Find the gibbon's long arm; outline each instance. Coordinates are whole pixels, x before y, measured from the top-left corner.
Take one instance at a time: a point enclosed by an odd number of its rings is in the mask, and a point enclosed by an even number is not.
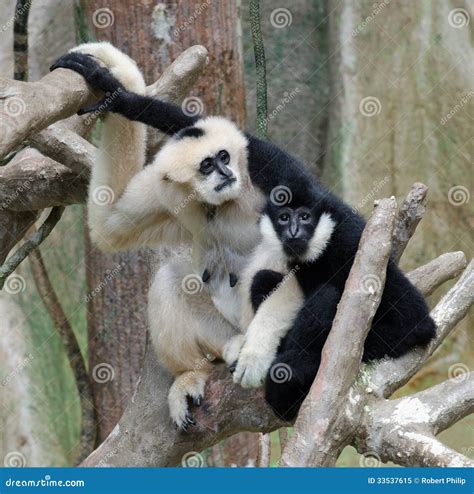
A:
[[[285,336],[292,326],[294,321],[304,302],[303,294],[295,276],[288,276],[268,297],[259,307],[248,327],[245,336],[245,342],[240,352],[237,365],[234,374],[234,382],[239,383],[244,387],[258,387],[263,383],[277,352],[281,339]]]
[[[174,243],[189,239],[189,234],[173,220],[166,208],[166,197],[157,197],[156,188],[157,181],[153,169],[144,168],[146,145],[146,128],[138,121],[131,120],[122,115],[109,113],[105,117],[102,131],[101,140],[95,165],[92,169],[88,198],[88,220],[92,239],[102,250],[113,251],[146,245],[152,245],[164,240]],[[81,74],[91,85],[108,93],[104,100],[106,104],[120,104],[122,95],[133,94],[133,98],[124,97],[128,101],[139,101],[145,89],[145,83],[142,75],[134,61],[108,43],[94,43],[79,46],[56,61],[51,68],[69,68]],[[193,119],[183,121],[181,114],[174,112],[168,114],[168,129],[187,124]],[[139,106],[144,115],[149,116],[149,109],[141,102]],[[131,106],[130,111],[132,116],[136,116],[137,105]],[[108,67],[103,67],[98,64],[98,59]]]

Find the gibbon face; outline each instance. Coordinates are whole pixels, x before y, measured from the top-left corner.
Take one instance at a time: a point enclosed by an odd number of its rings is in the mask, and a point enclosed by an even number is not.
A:
[[[285,256],[292,261],[298,262],[313,261],[322,255],[328,245],[335,226],[335,222],[329,213],[303,205],[293,205],[276,206],[269,203],[260,224],[262,235],[264,240],[273,244],[279,243]]]
[[[197,195],[198,201],[216,206],[238,198],[241,192],[242,184],[247,174],[247,149],[248,143],[244,134],[230,121],[221,117],[210,117],[197,121],[194,126],[183,129],[168,141],[155,158],[154,165],[159,168],[164,180],[180,185],[189,192]]]

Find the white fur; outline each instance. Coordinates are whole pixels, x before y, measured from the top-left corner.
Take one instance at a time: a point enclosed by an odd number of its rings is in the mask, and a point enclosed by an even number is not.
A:
[[[334,230],[336,224],[335,222],[329,213],[323,213],[320,218],[308,247],[308,251],[305,256],[305,261],[314,261],[322,255],[328,244]]]
[[[171,416],[180,426],[187,412],[186,395],[202,394],[206,377],[210,367],[210,357],[222,358],[224,345],[239,331],[216,310],[211,298],[213,294],[217,305],[227,312],[227,317],[235,323],[239,303],[237,287],[233,293],[236,299],[235,306],[228,312],[225,303],[230,270],[239,276],[246,259],[259,240],[258,211],[265,199],[252,185],[247,170],[247,140],[233,123],[220,117],[209,117],[197,123],[206,132],[202,138],[169,139],[150,165],[144,168],[146,140],[145,125],[112,113],[105,116],[98,156],[92,171],[88,202],[89,226],[92,240],[102,249],[111,251],[147,245],[167,244],[192,246],[194,256],[181,255],[164,264],[156,274],[149,292],[148,308],[150,332],[159,359],[177,378],[170,390],[169,401]],[[93,43],[79,46],[74,51],[92,54],[111,70],[127,89],[143,94],[145,89],[143,78],[134,61],[108,43]],[[200,160],[225,148],[231,155],[230,166],[239,181],[218,193],[214,191],[214,179],[207,181],[197,171]],[[210,283],[195,294],[187,293],[182,286],[184,277],[202,273],[204,267],[210,267],[213,275]],[[216,205],[213,221],[207,221],[208,209],[202,202]],[[100,204],[100,191],[109,194],[110,200]]]

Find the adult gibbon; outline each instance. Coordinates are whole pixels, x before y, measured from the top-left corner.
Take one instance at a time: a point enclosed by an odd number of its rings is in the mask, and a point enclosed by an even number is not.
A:
[[[298,162],[277,147],[242,132],[229,120],[219,117],[200,118],[187,115],[178,106],[144,96],[145,83],[134,61],[108,43],[92,43],[79,46],[56,61],[50,69],[66,68],[80,73],[92,87],[106,92],[104,100],[81,112],[109,110],[104,119],[98,155],[91,174],[88,203],[91,238],[102,250],[118,250],[141,246],[192,244],[193,261],[186,257],[176,255],[158,270],[150,287],[148,305],[150,333],[159,359],[176,377],[168,396],[171,418],[183,430],[194,423],[188,411],[188,396],[197,404],[201,401],[205,383],[213,360],[222,358],[225,344],[237,334],[240,309],[238,291],[233,288],[252,250],[260,242],[258,220],[267,198],[272,194],[278,198],[280,184],[285,184],[290,176],[306,176],[306,172]],[[146,134],[143,123],[153,126],[171,136],[149,165],[144,167]],[[202,274],[203,286],[196,273]]]
[[[250,324],[234,370],[234,381],[246,387],[259,387],[265,379],[265,395],[268,402],[279,416],[290,421],[295,417],[316,376],[320,362],[321,352],[329,332],[353,262],[365,222],[345,204],[315,182],[304,185],[299,182],[287,204],[279,206],[269,201],[261,221],[262,241],[256,250],[243,277],[242,284],[249,292],[246,298],[257,319],[262,308],[269,316],[257,325]],[[423,297],[390,259],[387,268],[386,281],[382,297],[364,346],[363,361],[400,357],[415,347],[427,345],[435,335],[436,328]],[[281,300],[268,296],[276,291],[293,293],[286,316],[282,318]],[[290,291],[284,285],[291,285]],[[371,288],[360,286],[361,290]]]

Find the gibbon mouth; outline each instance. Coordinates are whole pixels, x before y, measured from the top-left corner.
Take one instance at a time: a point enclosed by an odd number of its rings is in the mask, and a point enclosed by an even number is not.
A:
[[[236,181],[236,178],[234,177],[227,179],[216,186],[214,190],[217,192],[218,192],[225,188],[229,186]]]
[[[293,239],[289,240],[286,240],[283,245],[284,250],[287,255],[294,258],[299,258],[303,256],[307,252],[308,245],[306,241],[301,239]]]

